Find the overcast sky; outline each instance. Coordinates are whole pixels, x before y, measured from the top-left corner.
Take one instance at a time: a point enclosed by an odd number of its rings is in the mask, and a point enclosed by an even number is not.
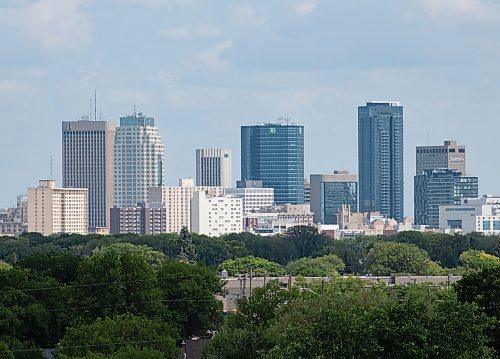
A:
[[[218,147],[233,149],[234,180],[239,179],[240,125],[272,121],[284,115],[305,126],[305,175],[343,169],[357,173],[357,106],[371,100],[398,100],[404,106],[405,138],[405,209],[412,216],[415,145],[440,144],[446,139],[454,139],[468,147],[468,173],[479,176],[481,193],[500,194],[500,170],[497,147],[500,127],[500,0],[254,0],[0,0],[0,104],[1,108],[0,145],[1,154],[0,207],[12,206],[17,195],[50,175],[50,155],[54,160],[54,178],[61,183],[61,120],[76,120],[89,113],[89,99],[97,88],[98,118],[118,120],[119,116],[132,113],[133,106],[156,119],[166,146],[168,184],[174,185],[178,178],[195,177],[195,148]]]

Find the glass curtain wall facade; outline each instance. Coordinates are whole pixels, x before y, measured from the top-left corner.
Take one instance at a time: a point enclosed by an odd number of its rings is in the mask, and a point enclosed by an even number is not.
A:
[[[115,207],[123,208],[126,207],[133,207],[146,201],[149,187],[160,187],[164,185],[164,178],[165,172],[164,161],[165,163],[164,146],[158,128],[154,126],[154,118],[146,117],[141,113],[136,113],[133,115],[120,118],[120,125],[117,129],[114,156],[115,154],[115,184],[114,188],[115,198]]]
[[[353,182],[337,182],[339,183],[331,182],[321,182],[321,216],[320,223],[325,224],[338,224],[337,215],[340,207],[344,204],[349,205],[352,212],[357,212],[357,183]]]
[[[415,176],[414,213],[416,225],[427,225],[433,228],[439,228],[439,206],[446,205],[460,205],[463,198],[478,198],[478,177],[462,176],[460,172],[452,170],[443,169],[441,170],[425,170],[422,175]]]
[[[263,186],[273,188],[276,204],[283,204],[287,203],[296,204],[304,203],[304,127],[287,123],[272,123],[263,125],[241,126],[241,180],[262,180]]]
[[[378,211],[383,215],[393,218],[400,223],[404,217],[404,184],[403,161],[403,107],[397,102],[369,102],[364,106],[358,107],[358,149],[360,212],[373,212]]]

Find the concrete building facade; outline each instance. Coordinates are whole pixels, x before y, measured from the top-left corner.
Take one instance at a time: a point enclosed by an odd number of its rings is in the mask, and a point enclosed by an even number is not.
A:
[[[193,194],[191,210],[192,228],[192,232],[209,236],[219,236],[231,233],[241,233],[243,230],[243,224],[242,199],[234,196],[219,196],[213,197],[203,192],[198,191]]]
[[[141,113],[134,113],[133,115],[120,118],[120,125],[116,130],[116,134],[114,164],[115,173],[114,182],[114,206],[119,208],[136,207],[147,200],[148,187],[160,187],[164,185],[165,167],[165,159],[164,146],[158,129],[154,124],[154,118],[147,117]]]
[[[228,188],[233,187],[232,178],[232,154],[231,150],[225,149],[196,149],[196,186],[214,186]]]
[[[461,145],[457,145],[457,142],[452,140],[444,141],[443,146],[420,146],[416,148],[416,175],[422,174],[425,170],[444,169],[455,170],[463,175],[467,175],[466,168],[466,147]]]
[[[237,186],[239,188],[228,188],[224,189],[224,194],[242,198],[243,202],[243,213],[245,213],[258,210],[262,207],[268,207],[274,205],[274,188],[263,188],[262,181],[238,181]]]
[[[66,233],[86,235],[88,232],[88,189],[84,188],[55,188],[55,180],[40,180],[37,188],[28,188],[28,232],[38,232],[46,236],[57,233]]]
[[[211,196],[219,196],[224,194],[224,187],[195,186],[193,179],[180,179],[178,187],[151,187],[148,191],[148,201],[149,205],[162,206],[166,208],[166,232],[170,233],[174,232],[179,233],[184,226],[191,230],[191,203],[194,193],[199,192],[206,193]]]
[[[95,121],[82,120],[78,121],[66,121],[62,123],[62,174],[63,188],[88,188],[89,228],[90,232],[94,232],[100,228],[109,227],[109,211],[113,204],[114,169],[113,164],[113,155],[116,131],[115,123],[104,121]]]
[[[488,235],[493,234],[500,235],[500,196],[486,195],[480,198],[464,198],[459,205],[440,206],[439,211],[439,229],[445,229],[460,230],[464,233],[479,232]]]

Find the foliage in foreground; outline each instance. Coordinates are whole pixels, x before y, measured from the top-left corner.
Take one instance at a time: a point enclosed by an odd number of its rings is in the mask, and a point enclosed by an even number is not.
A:
[[[326,358],[496,358],[492,342],[496,320],[486,315],[476,303],[461,302],[453,290],[445,289],[431,289],[424,286],[400,287],[390,291],[386,286],[373,285],[368,287],[364,282],[353,280],[335,280],[321,293],[319,288],[312,286],[309,291],[286,290],[276,283],[271,283],[265,288],[256,291],[252,300],[244,300],[239,303],[239,312],[229,318],[204,354],[204,359],[221,358],[247,358],[268,359],[309,358],[313,359]]]

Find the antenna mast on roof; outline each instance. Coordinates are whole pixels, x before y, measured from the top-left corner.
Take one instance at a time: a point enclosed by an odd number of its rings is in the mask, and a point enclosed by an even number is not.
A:
[[[96,88],[94,91],[94,121],[97,121],[97,105],[96,92]]]

